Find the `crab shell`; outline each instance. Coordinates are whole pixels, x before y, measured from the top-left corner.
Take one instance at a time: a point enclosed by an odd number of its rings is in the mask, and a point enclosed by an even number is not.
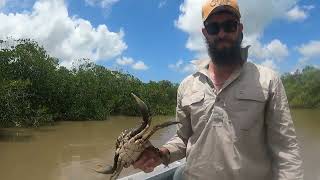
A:
[[[124,162],[124,167],[127,168],[137,160],[141,154],[149,145],[149,143],[145,143],[145,140],[141,139],[139,139],[134,142],[134,139],[132,138],[126,143],[124,143],[122,147],[116,151],[116,152],[123,161]]]

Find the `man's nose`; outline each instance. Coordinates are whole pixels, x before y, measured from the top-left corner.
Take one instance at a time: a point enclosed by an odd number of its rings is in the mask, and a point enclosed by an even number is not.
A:
[[[220,38],[224,38],[224,37],[226,34],[223,29],[224,28],[221,28],[218,34],[219,39]]]

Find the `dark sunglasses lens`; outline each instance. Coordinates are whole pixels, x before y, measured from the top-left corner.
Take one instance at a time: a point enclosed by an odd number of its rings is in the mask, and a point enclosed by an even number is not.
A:
[[[233,20],[228,20],[230,21],[226,21],[221,23],[211,23],[205,26],[206,30],[207,30],[208,34],[213,35],[217,35],[221,29],[221,28],[225,31],[223,32],[230,33],[235,32],[237,29],[238,22]]]
[[[227,21],[221,24],[223,27],[224,31],[228,33],[234,32],[238,29],[237,28],[238,23],[235,21]]]
[[[217,23],[211,23],[205,26],[205,27],[208,33],[208,34],[213,35],[215,35],[219,33],[220,29],[219,24]]]

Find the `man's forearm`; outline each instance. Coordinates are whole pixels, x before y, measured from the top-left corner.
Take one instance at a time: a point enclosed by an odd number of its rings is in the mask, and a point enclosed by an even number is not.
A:
[[[177,135],[175,135],[172,139],[160,148],[161,149],[166,153],[169,153],[170,157],[169,161],[170,163],[183,158],[186,156],[186,143]]]

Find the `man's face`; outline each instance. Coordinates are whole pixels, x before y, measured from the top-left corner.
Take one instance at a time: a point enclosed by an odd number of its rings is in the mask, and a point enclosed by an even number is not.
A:
[[[212,60],[217,61],[216,63],[222,65],[234,64],[239,62],[233,62],[239,60],[242,37],[242,33],[243,27],[237,18],[232,15],[228,13],[222,13],[209,16],[206,22],[205,26],[202,30],[207,42],[209,54]]]
[[[207,27],[213,29],[218,26],[218,32],[214,32],[214,34],[208,34],[211,32],[208,32],[206,28],[202,29],[205,31],[204,34],[207,39],[210,43],[214,43],[217,49],[229,48],[235,43],[236,43],[243,29],[242,25],[237,18],[232,15],[228,13],[222,13],[218,14],[210,15],[206,21]],[[225,32],[227,31],[232,31],[230,32]]]

